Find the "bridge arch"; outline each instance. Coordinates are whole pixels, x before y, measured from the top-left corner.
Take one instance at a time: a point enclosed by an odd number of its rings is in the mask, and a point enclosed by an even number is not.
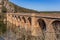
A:
[[[28,20],[31,26],[31,17],[28,17]]]
[[[22,18],[25,23],[26,23],[26,20],[24,16]]]
[[[21,21],[20,15],[19,17],[18,15],[18,19]]]
[[[52,27],[53,25],[54,30],[57,40],[59,40],[60,38],[60,20],[56,20],[52,22]]]
[[[38,19],[37,21],[41,32],[39,33],[42,35],[39,35],[43,38],[40,39],[44,40],[45,39],[45,35],[46,27],[45,21],[42,19]]]
[[[43,32],[44,31],[46,30],[46,25],[44,20],[42,19],[38,19],[37,21]]]

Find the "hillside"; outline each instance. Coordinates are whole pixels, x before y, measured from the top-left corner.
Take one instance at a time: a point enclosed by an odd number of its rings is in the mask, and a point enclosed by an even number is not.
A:
[[[17,13],[40,13],[38,11],[29,9],[22,7],[19,6],[14,4],[15,3],[9,2],[8,1],[6,5],[2,7],[2,12],[7,13],[5,12],[14,13],[12,12]],[[7,6],[7,4],[8,4],[8,5]]]
[[[19,6],[7,0],[8,1],[3,2],[5,1],[2,2],[3,6],[2,8],[2,12],[7,13],[5,12],[12,13],[60,13],[60,11],[40,11],[29,9]],[[28,6],[27,4],[26,6]]]
[[[35,10],[29,9],[22,7],[19,6],[14,4],[15,3],[10,2],[8,3],[14,7],[14,9],[15,13],[19,12],[26,13],[39,13],[39,12]]]

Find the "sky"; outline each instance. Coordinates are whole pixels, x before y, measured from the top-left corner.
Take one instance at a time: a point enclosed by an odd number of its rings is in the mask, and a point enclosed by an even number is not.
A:
[[[60,11],[60,0],[9,0],[19,6],[26,8],[35,10],[40,11]]]

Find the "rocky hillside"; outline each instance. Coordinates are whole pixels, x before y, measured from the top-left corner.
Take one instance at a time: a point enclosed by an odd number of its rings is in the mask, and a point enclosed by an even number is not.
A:
[[[9,3],[12,4],[14,6],[15,12],[19,12],[30,13],[38,13],[38,11],[25,8],[18,6],[11,2]]]
[[[2,12],[5,12],[14,13],[12,12],[17,13],[21,12],[24,13],[40,13],[38,11],[29,9],[22,7],[18,6],[11,2],[6,1],[8,2],[5,1],[3,5]]]

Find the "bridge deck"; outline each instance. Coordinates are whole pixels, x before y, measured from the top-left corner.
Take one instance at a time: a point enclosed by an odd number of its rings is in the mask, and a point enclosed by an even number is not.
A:
[[[54,18],[52,19],[56,18],[59,18],[60,20],[60,13],[56,14],[58,13],[49,13],[51,14],[47,13],[6,13],[9,14],[15,15],[19,16],[17,15],[22,16],[28,16],[33,17],[33,16],[37,17],[48,18]]]

